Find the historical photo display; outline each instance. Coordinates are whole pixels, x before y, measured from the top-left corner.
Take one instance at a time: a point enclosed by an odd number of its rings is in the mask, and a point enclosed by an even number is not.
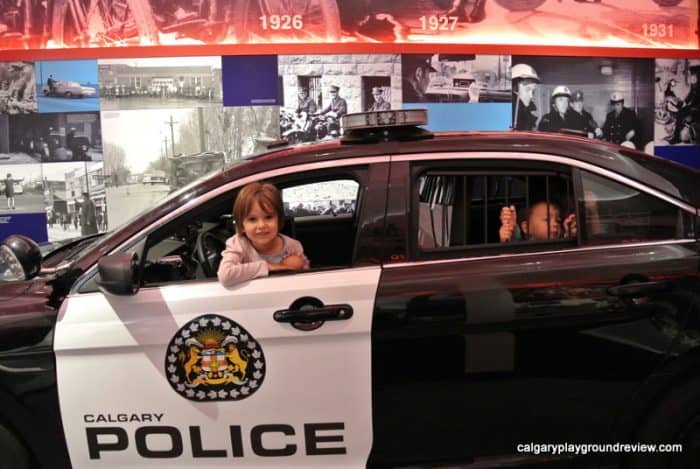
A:
[[[222,73],[221,56],[210,57],[178,57],[175,61],[171,58],[100,59],[98,63],[101,101],[102,110],[185,108],[201,106],[216,106],[222,103]]]
[[[530,131],[565,132],[652,152],[654,133],[654,59],[599,58],[513,56],[511,73],[513,96],[512,112],[514,129]]]
[[[238,162],[245,156],[265,150],[265,144],[278,140],[278,107],[233,107],[211,106],[182,109],[137,110],[123,111],[103,111],[105,166],[105,186],[110,226],[114,226],[151,207],[171,192],[210,172],[222,169]]]
[[[32,113],[37,111],[37,100],[35,84],[36,81],[35,76],[34,64],[30,62],[15,61],[13,62],[0,62],[0,113],[9,114],[13,114]]]
[[[700,129],[700,60],[676,59],[656,59],[655,94],[655,146],[684,144],[689,145],[698,145]]]
[[[340,118],[348,113],[371,111],[380,111],[401,108],[401,56],[397,54],[378,54],[374,55],[327,55],[279,56],[278,61],[284,103],[279,115],[280,137],[292,143],[296,143],[338,138],[342,133]]]
[[[510,75],[511,69],[510,56],[497,55],[417,54],[406,54],[402,56],[403,101],[407,103],[423,102],[440,103],[448,103],[511,102],[511,90]]]
[[[35,213],[44,211],[44,205],[42,179],[42,164],[20,164],[18,165],[0,165],[1,186],[0,191],[4,199],[0,203],[0,213]]]
[[[80,161],[102,161],[102,140],[100,118],[99,112],[78,112],[76,113],[54,113],[19,115],[9,116],[7,133],[9,137],[6,145],[0,144],[0,154],[7,154],[7,160],[2,163],[30,163],[37,162],[46,163]],[[2,131],[2,123],[0,119],[0,131]]]
[[[38,113],[62,112],[100,111],[97,60],[53,60],[51,61],[40,61],[35,63],[36,79],[36,93],[38,97]]]
[[[43,192],[45,204],[48,239],[53,241],[94,234],[108,230],[110,226],[108,220],[105,192],[105,175],[103,162],[86,162],[62,163],[43,165]]]

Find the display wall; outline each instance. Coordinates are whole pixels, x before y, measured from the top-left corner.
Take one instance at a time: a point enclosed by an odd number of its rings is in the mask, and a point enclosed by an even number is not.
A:
[[[430,130],[559,130],[557,106],[586,118],[565,126],[591,138],[625,145],[700,169],[700,106],[697,2],[687,0],[596,2],[537,0],[417,1],[409,7],[387,0],[381,2],[285,1],[261,14],[259,2],[235,1],[209,12],[210,2],[161,2],[138,0],[121,1],[54,0],[17,12],[13,1],[5,5],[0,21],[0,199],[0,239],[11,233],[24,233],[39,241],[55,241],[112,229],[194,179],[265,149],[264,143],[281,137],[293,143],[335,139],[342,135],[337,113],[406,108],[428,108]],[[538,77],[527,92],[516,84],[524,69]]]

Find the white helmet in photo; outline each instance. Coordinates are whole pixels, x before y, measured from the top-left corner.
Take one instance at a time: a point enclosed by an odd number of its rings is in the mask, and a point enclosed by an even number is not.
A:
[[[541,81],[535,70],[532,66],[525,64],[517,64],[512,67],[511,72],[511,80],[520,79],[530,79],[540,83]]]
[[[617,92],[613,92],[610,97],[610,101],[611,103],[615,103],[624,101],[624,97],[622,93],[615,91]]]
[[[551,96],[553,99],[560,96],[565,96],[569,98],[571,97],[571,93],[568,87],[566,86],[561,85],[556,87],[555,87],[553,91]]]

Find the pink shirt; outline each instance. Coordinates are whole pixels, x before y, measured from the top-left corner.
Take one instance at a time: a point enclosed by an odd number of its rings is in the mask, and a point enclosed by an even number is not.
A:
[[[230,287],[236,284],[250,280],[254,278],[261,277],[269,275],[268,265],[267,261],[262,258],[247,238],[240,236],[237,234],[226,240],[226,247],[222,254],[222,259],[217,274],[219,282],[226,287]],[[304,259],[305,263],[304,268],[308,269],[310,264],[303,252],[303,248],[300,242],[283,234],[280,234],[284,242],[283,249],[284,257],[291,255],[297,255]]]

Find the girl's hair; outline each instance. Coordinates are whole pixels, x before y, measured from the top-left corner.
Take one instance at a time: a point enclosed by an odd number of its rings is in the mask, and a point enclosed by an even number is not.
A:
[[[279,230],[282,229],[284,221],[284,210],[281,196],[277,188],[273,184],[264,182],[254,182],[243,187],[238,194],[235,201],[233,209],[233,216],[236,227],[236,231],[240,236],[245,236],[243,228],[243,221],[252,208],[255,201],[258,203],[262,210],[269,213],[277,214]]]

